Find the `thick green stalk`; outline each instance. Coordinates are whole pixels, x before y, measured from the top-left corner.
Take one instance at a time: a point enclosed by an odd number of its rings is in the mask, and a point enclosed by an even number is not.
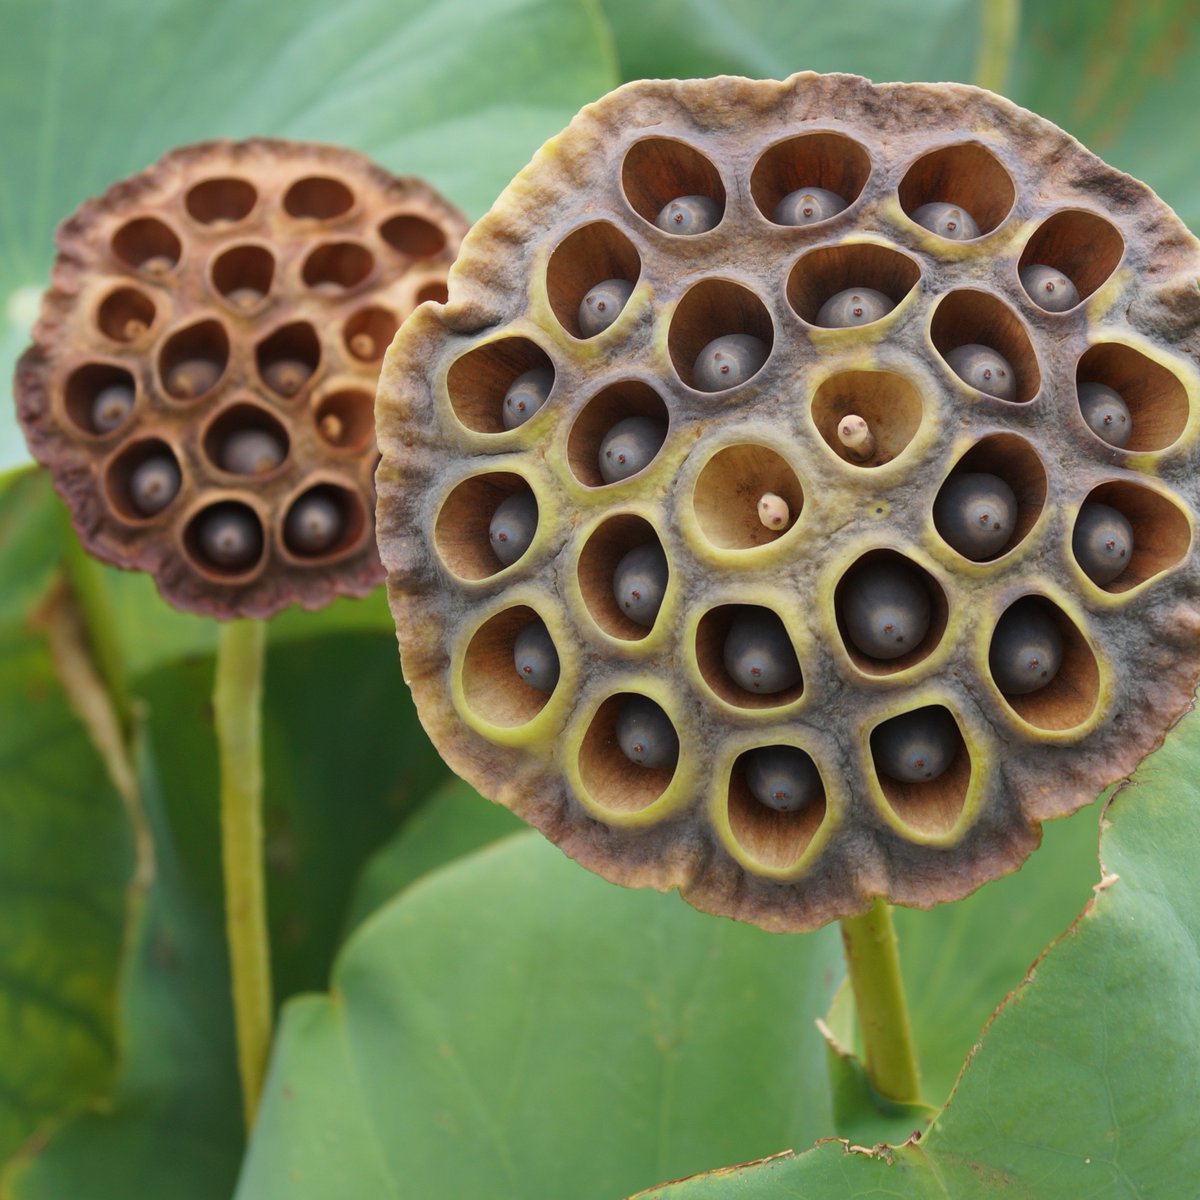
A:
[[[239,1069],[247,1130],[252,1127],[262,1087],[271,1039],[272,1005],[264,875],[262,809],[261,706],[266,623],[254,620],[237,620],[222,625],[218,642],[214,702],[220,764],[220,804],[227,933]]]
[[[998,93],[1005,91],[1016,42],[1020,18],[1020,0],[981,0],[980,40],[974,79],[977,85]]]
[[[901,977],[896,939],[889,906],[878,898],[866,914],[841,921],[843,944],[863,1042],[867,1073],[876,1091],[885,1098],[902,1103],[919,1102],[919,1075]]]

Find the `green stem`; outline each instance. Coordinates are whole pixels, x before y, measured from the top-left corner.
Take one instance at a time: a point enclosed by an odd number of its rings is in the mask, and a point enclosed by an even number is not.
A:
[[[222,624],[218,639],[214,704],[220,763],[220,804],[227,932],[238,1060],[247,1130],[253,1125],[264,1078],[271,1037],[272,1006],[264,876],[262,810],[261,717],[262,680],[266,625],[257,620],[238,620]]]
[[[1001,94],[1005,88],[1016,43],[1020,15],[1020,0],[981,0],[981,33],[974,80],[979,86]]]
[[[843,944],[864,1047],[867,1073],[876,1091],[886,1098],[902,1103],[919,1102],[919,1075],[901,977],[896,939],[889,906],[878,898],[867,913],[841,921]]]

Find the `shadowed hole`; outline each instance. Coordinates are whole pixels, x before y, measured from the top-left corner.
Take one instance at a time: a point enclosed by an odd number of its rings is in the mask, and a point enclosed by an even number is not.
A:
[[[159,354],[159,374],[167,393],[175,399],[189,401],[207,394],[217,385],[227,368],[230,351],[229,336],[223,324],[215,319],[206,319],[176,332],[165,341]]]
[[[742,753],[734,763],[728,786],[728,815],[733,836],[750,857],[770,868],[785,869],[796,863],[811,843],[826,814],[826,802],[824,790],[818,799],[795,811],[778,811],[759,802],[750,791],[744,775],[746,755]]]
[[[302,269],[302,277],[305,284],[314,290],[336,292],[350,289],[364,282],[372,273],[375,263],[374,257],[368,248],[358,243],[341,241],[326,243],[318,246],[307,256]]]
[[[554,370],[549,357],[535,342],[523,337],[507,337],[479,345],[463,354],[452,363],[447,375],[447,387],[452,409],[459,420],[469,429],[485,433],[505,432],[503,421],[503,408],[506,392],[516,379],[527,371],[540,368]]]
[[[1130,413],[1131,432],[1125,450],[1130,452],[1161,450],[1172,444],[1184,430],[1189,416],[1189,403],[1186,388],[1175,374],[1157,362],[1129,346],[1113,342],[1093,345],[1080,358],[1076,374],[1077,384],[1092,382],[1104,384],[1120,394]]]
[[[871,162],[866,150],[854,140],[841,134],[829,132],[814,132],[785,140],[770,147],[760,156],[751,173],[750,189],[754,200],[764,217],[773,222],[776,207],[786,195],[803,188],[820,188],[830,191],[852,205],[862,192],[871,171]]]
[[[182,253],[182,246],[179,238],[171,228],[155,217],[140,217],[127,222],[118,229],[112,240],[113,253],[124,265],[153,279],[162,278],[177,266]]]
[[[287,461],[290,450],[290,440],[284,425],[270,412],[254,404],[240,402],[225,408],[212,419],[203,435],[203,448],[210,463],[216,470],[260,479],[277,473]],[[250,431],[266,434],[276,443],[283,454],[278,464],[258,473],[234,472],[224,465],[225,449],[230,438],[236,434]]]
[[[603,389],[589,400],[572,425],[567,444],[568,461],[573,475],[587,487],[608,486],[599,471],[600,446],[607,433],[620,421],[633,417],[643,417],[657,422],[667,431],[669,424],[669,411],[661,396],[649,385],[639,380],[622,380]]]
[[[917,433],[924,412],[920,392],[908,379],[889,371],[863,370],[841,372],[825,380],[817,389],[811,408],[813,421],[824,440],[843,461],[857,467],[876,467],[891,461],[901,453]],[[865,420],[874,442],[873,452],[863,459],[852,454],[837,434],[844,417],[859,415]]]
[[[246,180],[232,177],[222,177],[206,180],[193,186],[185,196],[185,207],[190,216],[199,223],[207,225],[238,222],[249,216],[257,203],[258,193],[254,186]]]
[[[1006,359],[1014,373],[1016,384],[1015,403],[1024,403],[1036,396],[1041,384],[1040,371],[1031,340],[1023,323],[1007,305],[991,294],[971,289],[962,289],[947,294],[938,302],[931,324],[931,336],[937,350],[943,357],[956,348],[965,345],[980,344],[996,351]],[[955,379],[959,378],[947,362],[946,369]]]
[[[179,468],[178,457],[168,443],[156,437],[139,440],[123,448],[109,465],[105,473],[105,494],[113,509],[124,519],[131,522],[154,521],[178,496],[179,492],[156,512],[148,514],[135,502],[131,486],[134,474],[141,465],[153,458],[169,458]]]
[[[284,325],[265,338],[256,349],[256,361],[260,375],[268,387],[279,395],[289,398],[299,393],[310,380],[319,366],[321,355],[320,339],[311,323],[300,321]]]
[[[693,492],[692,503],[700,530],[711,544],[722,549],[750,549],[772,543],[794,526],[804,505],[804,492],[798,477],[786,459],[766,446],[748,443],[724,447],[711,457],[700,472]],[[786,503],[789,515],[786,523],[778,528],[765,525],[760,517],[759,501],[768,493],[778,496]]]
[[[616,738],[615,729],[617,717],[627,693],[608,697],[599,707],[582,740],[579,753],[580,778],[592,800],[601,807],[620,812],[636,812],[646,808],[665,792],[675,774],[678,764],[671,768],[648,768],[635,764],[626,757]]]
[[[532,495],[532,488],[522,476],[509,472],[494,472],[470,477],[456,486],[442,504],[434,523],[434,543],[439,556],[447,569],[463,580],[481,580],[505,569],[493,551],[489,536],[490,522],[500,504],[510,496],[522,492]]]
[[[156,311],[153,301],[143,293],[135,288],[124,287],[111,292],[100,305],[97,314],[97,323],[102,333],[115,342],[126,343],[134,341],[145,333],[154,323]]]
[[[623,612],[614,595],[614,576],[617,565],[625,554],[636,547],[652,543],[662,545],[652,525],[642,518],[631,514],[621,514],[608,519],[594,531],[580,553],[577,570],[581,592],[590,614],[603,631],[613,637],[630,641],[643,639],[654,628],[638,624]]]
[[[66,414],[74,425],[82,432],[93,436],[107,436],[127,426],[133,411],[112,430],[104,430],[96,427],[93,413],[97,398],[106,388],[118,388],[128,392],[132,396],[137,393],[133,375],[124,368],[109,363],[89,363],[76,368],[67,379],[64,390],[64,405]]]
[[[282,534],[280,541],[284,553],[301,562],[319,564],[337,558],[356,548],[368,531],[368,516],[359,493],[355,490],[326,482],[306,489],[289,504],[281,526]],[[288,519],[293,509],[310,497],[329,502],[336,512],[340,525],[340,533],[331,545],[318,551],[307,551],[290,544],[287,532]]]
[[[514,661],[514,650],[517,637],[531,622],[539,619],[539,614],[527,606],[518,606],[504,611],[488,619],[473,635],[465,653],[462,670],[462,686],[467,705],[481,720],[504,727],[520,726],[533,719],[544,707],[553,693],[544,693],[524,682],[518,674]]]
[[[872,732],[871,748],[878,781],[889,805],[904,824],[916,832],[928,836],[944,835],[953,829],[961,815],[970,783],[972,768],[971,757],[957,721],[954,720],[957,747],[952,760],[943,773],[933,780],[912,782],[899,780],[887,774],[879,765],[877,742],[880,725]],[[938,705],[915,711],[920,712],[941,709],[954,718],[954,714],[943,706]]]
[[[212,286],[235,311],[245,312],[257,308],[270,291],[275,271],[275,260],[270,250],[260,245],[244,244],[226,249],[214,259],[211,270]]]
[[[997,228],[1006,218],[1015,203],[1016,191],[1011,177],[992,152],[979,143],[967,142],[941,148],[924,155],[909,167],[900,183],[898,191],[901,207],[910,216],[926,203],[943,202],[962,208],[974,218],[982,236]]]
[[[448,299],[448,289],[445,281],[432,281],[423,285],[416,293],[416,303],[432,302],[442,304],[446,303]]]
[[[222,580],[247,577],[258,569],[264,559],[266,551],[266,542],[259,517],[249,505],[233,500],[223,500],[210,505],[194,514],[184,529],[183,542],[186,555],[194,568],[200,573],[211,578]],[[243,565],[223,566],[207,555],[201,542],[201,532],[207,521],[229,515],[247,523],[256,533],[255,551],[250,559]]]
[[[388,219],[381,224],[380,233],[384,241],[393,249],[400,253],[415,258],[433,258],[446,248],[447,238],[443,230],[428,219],[412,214],[399,214]]]
[[[389,346],[399,325],[396,315],[388,309],[377,306],[371,306],[357,310],[347,320],[343,329],[343,338],[348,351],[355,358],[363,362],[375,362],[381,359]]]
[[[344,387],[330,393],[321,399],[315,411],[316,428],[324,441],[334,449],[354,454],[361,453],[374,440],[374,394],[363,389]]]
[[[288,215],[297,219],[330,220],[345,214],[354,206],[355,198],[350,188],[339,180],[325,176],[309,176],[297,180],[289,186],[284,197],[283,206]]]
[[[703,153],[684,142],[669,138],[655,138],[639,140],[627,151],[622,166],[622,186],[626,197],[632,208],[652,225],[662,209],[671,201],[685,196],[702,195],[714,200],[724,210],[725,190],[716,167]]]

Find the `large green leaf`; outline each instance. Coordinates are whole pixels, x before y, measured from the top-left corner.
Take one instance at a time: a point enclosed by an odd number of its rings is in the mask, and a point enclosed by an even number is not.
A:
[[[975,64],[979,0],[859,0],[851,10],[820,0],[795,0],[783,6],[775,0],[662,0],[650,5],[639,0],[601,0],[615,30],[621,73],[625,80],[647,77],[693,77],[726,73],[778,79],[801,70],[848,71],[879,80],[969,80]]]
[[[522,834],[429,876],[362,926],[339,960],[331,998],[304,998],[288,1007],[238,1197],[242,1200],[324,1200],[335,1195],[610,1199],[658,1177],[807,1141],[829,1128],[820,1042],[812,1022],[826,1007],[838,972],[835,932],[784,939],[694,912],[674,897],[616,888],[581,870],[535,834]]]
[[[1194,151],[1194,132],[1200,117],[1200,43],[1195,0],[1159,0],[1152,4],[1132,4],[1119,0],[1070,0],[1052,4],[1029,3],[1023,6],[1022,29],[1011,78],[1011,96],[1064,127],[1110,163],[1148,182],[1196,230],[1200,230],[1200,158]]]
[[[1200,755],[1200,712],[1192,712],[1110,805],[1100,850],[1106,874],[1080,921],[1041,958],[1029,980],[1000,1012],[982,1040],[946,1110],[920,1144],[873,1157],[826,1146],[809,1153],[653,1191],[664,1200],[795,1200],[804,1196],[838,1200],[881,1194],[966,1199],[1001,1194],[1038,1200],[1192,1196],[1200,1173],[1200,1145],[1195,1136],[1195,1113],[1200,1097],[1200,892],[1195,885],[1195,863],[1200,854],[1200,807],[1195,802],[1195,765]]]
[[[1,0],[0,109],[5,115],[0,156],[0,373],[8,375],[24,343],[52,260],[52,230],[84,197],[147,165],[173,145],[213,137],[265,134],[331,141],[364,150],[390,169],[424,176],[469,214],[480,214],[544,139],[559,130],[579,106],[614,86],[616,76],[606,31],[589,0],[440,0],[350,0],[332,5],[321,0],[230,0],[217,6],[204,0],[107,0]],[[7,408],[0,410],[0,467],[25,454]]]
[[[7,621],[0,628],[0,893],[4,900],[0,926],[0,1161],[41,1128],[108,1089],[114,1068],[117,968],[125,921],[125,892],[132,870],[131,842],[122,804],[56,680],[44,640]],[[18,562],[7,538],[0,547],[0,573]]]

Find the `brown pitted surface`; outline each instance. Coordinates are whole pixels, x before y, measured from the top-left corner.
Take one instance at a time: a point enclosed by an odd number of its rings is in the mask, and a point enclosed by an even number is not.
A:
[[[444,307],[418,311],[388,352],[377,396],[379,535],[406,674],[431,737],[458,772],[542,830],[582,864],[619,883],[678,888],[694,906],[779,930],[805,929],[863,909],[874,895],[921,907],[958,897],[1019,865],[1040,839],[1040,821],[1072,812],[1134,767],[1189,704],[1200,666],[1200,569],[1195,552],[1200,245],[1148,188],[1107,166],[1053,125],[991,94],[965,86],[874,85],[853,76],[800,74],[783,83],[732,79],[633,83],[587,108],[536,156],[464,242]],[[868,659],[846,637],[844,580],[871,551],[878,562],[906,560],[931,601],[931,626],[916,647],[890,661]],[[954,470],[996,474],[1012,487],[1019,509],[1010,543],[986,561],[970,561],[944,541],[933,521],[934,498]],[[770,697],[743,690],[724,668],[720,647],[739,605],[770,610],[781,620],[801,668],[801,684]],[[1000,691],[988,655],[998,620],[1017,599],[1030,596],[1063,642],[1062,666],[1051,682],[1024,696]],[[874,730],[890,717],[936,705],[958,726],[952,764],[936,778],[904,784],[880,768]],[[795,812],[775,812],[748,793],[743,753],[774,744],[801,748],[818,767],[822,794]],[[1115,506],[1132,524],[1134,546],[1123,575],[1101,587],[1075,561],[1071,531],[1086,500]],[[627,621],[611,596],[611,571],[625,550],[655,540],[670,564],[666,596],[651,629]],[[628,760],[614,738],[614,716],[630,693],[651,698],[666,714],[680,739],[677,765],[652,771]],[[595,458],[602,433],[630,414],[669,422],[654,461],[627,480],[604,484]],[[766,365],[741,385],[711,393],[692,387],[694,356],[710,339],[738,332],[770,344]],[[525,554],[504,568],[488,542],[490,514],[513,491],[533,492],[537,530]],[[548,697],[524,684],[512,664],[515,636],[536,615],[546,622],[562,671]],[[1015,397],[995,399],[960,379],[945,357],[964,344],[986,344],[1010,361]],[[1084,424],[1077,386],[1100,382],[1124,396],[1134,431],[1123,450]],[[880,289],[895,308],[860,328],[818,328],[818,307],[840,289]],[[850,206],[825,221],[793,228],[771,218],[785,192],[818,186],[840,193]],[[500,406],[513,379],[539,365],[554,370],[545,406],[517,428],[504,429]],[[613,325],[581,338],[576,308],[590,288],[611,277],[636,284]],[[710,231],[684,237],[655,227],[657,211],[676,196],[700,194],[717,203],[721,219]],[[1075,283],[1081,301],[1063,313],[1045,312],[1021,286],[1018,267],[1049,265]],[[953,242],[918,225],[909,214],[936,200],[969,210],[981,236]],[[877,444],[859,460],[838,439],[839,422],[851,413],[865,417]],[[778,532],[757,521],[756,502],[767,491],[786,499],[793,521]]]
[[[269,615],[292,601],[316,609],[340,594],[364,595],[384,577],[373,538],[374,387],[382,357],[399,323],[422,301],[444,299],[446,275],[467,226],[462,216],[419,179],[392,176],[357,153],[326,145],[258,139],[188,145],[84,204],[57,230],[58,253],[31,346],[18,365],[15,385],[19,414],[32,454],[49,468],[89,551],[117,566],[149,570],[165,598],[178,607],[224,617]],[[236,514],[244,552],[211,558],[213,512]],[[284,530],[298,501],[326,523],[302,544]],[[172,498],[160,510],[134,475],[149,460]],[[246,457],[246,432],[266,433],[284,456],[271,455]],[[133,402],[123,419],[96,421],[106,404],[126,405]],[[241,437],[242,457],[230,456]]]

